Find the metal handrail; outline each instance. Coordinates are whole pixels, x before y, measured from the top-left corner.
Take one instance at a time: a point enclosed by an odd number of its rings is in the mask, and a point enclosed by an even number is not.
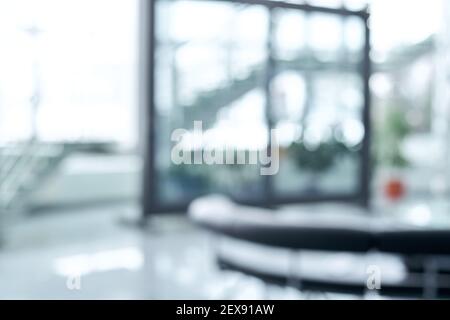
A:
[[[53,145],[34,142],[28,142],[28,143],[10,148],[12,155],[4,155],[8,152],[2,152],[2,159],[0,187],[0,211],[7,211],[19,206],[25,205],[25,198],[29,191],[33,189],[33,186],[37,185],[56,167],[55,164],[63,159],[65,155],[65,149],[63,145]]]

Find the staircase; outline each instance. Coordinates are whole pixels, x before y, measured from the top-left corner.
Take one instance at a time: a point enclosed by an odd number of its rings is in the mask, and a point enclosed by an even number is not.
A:
[[[262,63],[253,67],[245,78],[237,79],[233,79],[225,85],[210,91],[199,93],[192,104],[183,106],[184,114],[184,125],[190,127],[194,121],[202,121],[205,123],[214,123],[218,112],[222,108],[236,101],[255,88],[264,86],[266,77],[266,64]],[[332,71],[343,71],[356,70],[358,67],[358,63],[343,60],[323,62],[317,59],[306,51],[291,60],[276,60],[276,66],[273,72],[275,76],[281,72],[291,70],[306,71],[319,71],[323,70]]]
[[[193,121],[202,121],[211,124],[215,122],[218,111],[222,108],[229,105],[238,100],[247,93],[259,86],[263,85],[262,81],[264,74],[264,70],[263,66],[256,66],[248,75],[248,76],[242,79],[235,79],[231,81],[226,85],[206,92],[199,93],[194,102],[190,105],[183,106],[182,110],[184,110],[184,125],[191,128]]]
[[[33,142],[28,142],[7,146],[0,148],[0,213],[3,217],[7,212],[26,210],[28,197],[32,191],[36,189],[51,173],[55,171],[59,163],[66,157],[67,149],[63,144],[48,144]]]
[[[215,89],[199,93],[192,104],[181,106],[184,113],[184,127],[191,127],[194,121],[202,121],[207,124],[211,124],[215,122],[218,111],[236,101],[252,90],[256,88],[264,86],[266,77],[266,63],[262,63],[252,67],[245,78],[235,79],[231,79],[227,84]],[[319,60],[313,52],[305,50],[292,59],[287,60],[277,59],[275,65],[273,72],[275,76],[280,73],[285,71],[294,70],[302,72],[316,72],[325,71],[348,72],[360,70],[361,66],[362,57],[357,54],[347,53],[343,52],[336,56],[334,60]],[[411,62],[432,51],[434,44],[434,38],[430,37],[422,42],[406,48],[401,48],[391,53],[389,60],[379,63],[374,64],[374,71],[385,71],[406,66]]]
[[[32,141],[0,147],[0,221],[7,214],[12,212],[25,211],[28,209],[28,203],[31,193],[42,185],[50,175],[56,172],[61,162],[68,156],[74,152],[86,151],[87,152],[106,152],[110,151],[113,145],[109,143],[45,143]]]

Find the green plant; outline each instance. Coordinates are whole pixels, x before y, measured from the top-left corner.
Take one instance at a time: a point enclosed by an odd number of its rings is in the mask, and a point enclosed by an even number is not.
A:
[[[289,147],[288,152],[295,161],[298,167],[304,169],[308,169],[315,173],[326,171],[330,169],[334,164],[337,158],[350,151],[344,144],[336,141],[330,141],[321,143],[313,148],[307,147],[304,143],[296,142]]]
[[[403,157],[401,150],[401,144],[404,138],[409,134],[411,130],[403,111],[397,107],[391,107],[389,110],[382,124],[376,132],[375,140],[376,154],[378,163],[388,165],[395,167],[405,167],[408,165],[408,161]]]

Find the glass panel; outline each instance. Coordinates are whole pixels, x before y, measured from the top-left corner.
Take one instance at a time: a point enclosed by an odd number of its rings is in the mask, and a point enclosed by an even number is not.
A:
[[[243,152],[249,153],[267,149],[268,135],[266,121],[264,80],[267,57],[267,45],[268,13],[264,7],[239,5],[230,2],[182,1],[157,1],[157,39],[155,89],[156,125],[156,148],[157,198],[164,203],[181,203],[208,192],[218,192],[230,194],[236,198],[261,198],[264,186],[258,165],[234,165],[206,164],[205,153],[217,154],[224,153],[221,158],[225,161],[227,156]],[[194,153],[200,154],[202,164],[174,164],[172,153],[176,147],[181,147],[177,155],[185,155],[194,162]],[[183,129],[187,131],[182,140],[173,141],[172,134],[176,129]],[[196,121],[201,121],[201,133],[193,128]]]
[[[159,0],[157,4],[157,40],[155,86],[157,199],[164,204],[183,203],[203,194],[219,192],[229,194],[239,199],[263,201],[268,193],[275,193],[275,198],[316,196],[320,198],[329,195],[359,195],[361,178],[360,151],[365,132],[361,117],[364,103],[361,67],[363,55],[365,26],[359,17],[277,8],[270,11],[260,5],[248,5],[226,2],[188,0],[170,1]],[[281,151],[279,173],[267,179],[261,175],[260,165],[205,165],[205,152],[212,150],[257,152],[268,148],[269,123],[276,132]],[[184,138],[172,136],[177,129],[183,129]],[[265,84],[269,74],[270,78],[269,93]],[[196,155],[201,164],[193,164]],[[268,62],[274,59],[273,69]],[[269,31],[269,20],[274,28]],[[227,157],[220,154],[222,161]]]
[[[358,70],[362,58],[364,26],[357,18],[340,17],[328,14],[302,14],[294,13],[290,10],[275,10],[275,42],[276,71],[271,86],[274,127],[276,128],[281,147],[280,172],[274,178],[274,188],[278,196],[298,197],[358,194],[360,186],[360,150],[364,134],[364,126],[361,119],[364,101],[363,94],[363,82]],[[289,41],[284,36],[280,37],[280,31],[288,24],[304,24],[299,34],[309,34],[305,44],[301,35],[297,41],[297,47],[293,43],[296,32]],[[298,49],[293,55],[293,47]],[[294,16],[299,19],[294,23]]]
[[[137,78],[136,74],[137,54],[137,15],[138,1],[114,0],[100,0],[92,2],[85,0],[69,0],[65,1],[49,0],[36,1],[28,0],[20,0],[0,3],[0,39],[2,43],[2,57],[0,64],[0,142],[24,140],[34,137],[42,142],[85,142],[100,141],[116,143],[126,149],[136,148],[138,133],[136,129],[137,117]],[[104,121],[106,113],[109,121]]]
[[[276,52],[278,59],[293,59],[303,53],[305,53],[305,48],[308,35],[305,14],[301,11],[292,11],[283,11],[283,14],[279,14],[275,15],[277,26],[274,31],[274,44],[277,49]]]

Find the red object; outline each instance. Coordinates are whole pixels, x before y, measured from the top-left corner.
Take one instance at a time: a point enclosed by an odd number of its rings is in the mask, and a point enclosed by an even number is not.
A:
[[[402,181],[397,179],[392,179],[387,182],[387,183],[385,187],[385,193],[387,197],[391,200],[398,200],[404,196],[405,192],[405,187]]]

